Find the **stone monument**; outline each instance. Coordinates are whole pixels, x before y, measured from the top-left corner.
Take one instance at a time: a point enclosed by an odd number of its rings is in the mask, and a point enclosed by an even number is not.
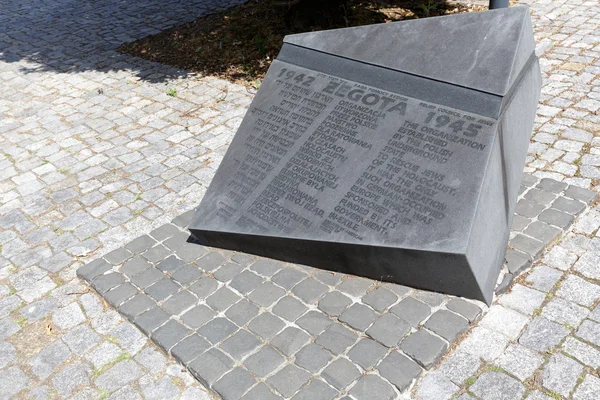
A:
[[[541,87],[541,78],[528,7],[512,8],[286,36],[282,48],[257,93],[189,227],[201,243],[325,269],[491,302],[494,285],[502,266]]]

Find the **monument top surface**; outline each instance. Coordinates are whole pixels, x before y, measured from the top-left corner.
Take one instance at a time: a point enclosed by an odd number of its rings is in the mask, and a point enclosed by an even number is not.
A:
[[[286,43],[349,59],[501,96],[505,96],[534,52],[535,45],[529,34],[531,25],[528,7],[511,7],[505,9],[413,20],[290,35],[285,38]]]

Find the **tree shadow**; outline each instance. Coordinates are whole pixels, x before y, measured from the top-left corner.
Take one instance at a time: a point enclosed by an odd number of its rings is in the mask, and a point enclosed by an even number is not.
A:
[[[134,0],[34,0],[23,2],[8,0],[0,0],[0,61],[11,64],[16,63],[22,64],[17,69],[24,74],[36,72],[79,73],[87,71],[109,72],[114,71],[129,71],[143,80],[155,83],[187,76],[187,71],[162,65],[158,74],[155,63],[118,53],[116,49],[125,42],[131,42],[162,31],[171,27],[192,21],[201,16],[220,11],[241,3],[246,0]]]

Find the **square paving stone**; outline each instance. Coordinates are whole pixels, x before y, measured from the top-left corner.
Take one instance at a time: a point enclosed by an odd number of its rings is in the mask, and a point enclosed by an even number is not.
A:
[[[296,321],[296,324],[311,334],[315,336],[320,334],[334,322],[326,316],[321,313],[317,311],[311,310],[305,314]]]
[[[281,398],[280,396],[273,393],[266,384],[260,383],[243,396],[241,400],[280,400]]]
[[[179,259],[174,256],[170,256],[165,259],[157,264],[157,268],[163,272],[166,273],[173,273],[187,264],[183,261]]]
[[[280,262],[280,261],[261,259],[250,265],[250,269],[258,274],[266,277],[270,277],[272,276],[283,267],[284,263]]]
[[[532,262],[532,257],[529,255],[519,251],[513,249],[509,249],[505,255],[506,265],[507,268],[510,273],[516,276],[530,266]]]
[[[482,399],[492,399],[496,398],[501,399],[522,399],[525,389],[523,385],[515,379],[503,373],[497,372],[484,372],[470,388],[470,391],[475,395]]]
[[[186,336],[190,335],[192,331],[187,328],[178,322],[173,320],[170,320],[162,326],[155,330],[152,335],[152,339],[161,347],[167,351],[176,344],[183,340]]]
[[[536,221],[531,224],[525,229],[524,234],[525,234],[541,241],[546,244],[552,243],[562,232],[562,230],[556,227],[552,226],[540,221]]]
[[[306,344],[311,338],[308,334],[297,328],[293,327],[286,327],[282,332],[277,335],[271,340],[270,344],[281,352],[288,357],[292,355]]]
[[[261,345],[261,341],[246,330],[241,329],[222,343],[219,347],[231,356],[235,360],[241,360],[247,355],[254,351],[257,347]]]
[[[533,201],[545,206],[548,206],[556,197],[556,193],[548,192],[543,190],[535,189],[530,189],[524,197],[525,199]]]
[[[197,330],[198,335],[199,334],[213,344],[216,344],[222,341],[235,332],[238,328],[237,326],[227,319],[222,317],[218,317],[211,320]]]
[[[341,391],[353,382],[357,380],[362,374],[354,364],[345,358],[339,358],[333,362],[322,372],[321,376],[330,384]]]
[[[165,224],[160,227],[150,232],[149,235],[158,241],[162,241],[171,237],[181,232],[177,226],[170,224]]]
[[[154,307],[149,310],[137,316],[134,320],[134,324],[146,334],[148,335],[152,333],[154,330],[165,322],[170,318],[170,315],[166,313],[158,307]]]
[[[343,322],[353,328],[361,331],[365,331],[373,322],[377,317],[377,313],[370,308],[364,305],[356,303],[349,308],[344,311],[339,318],[339,321]]]
[[[268,312],[266,312],[259,315],[252,320],[248,325],[248,329],[261,337],[266,340],[269,340],[273,337],[280,331],[284,328],[285,324],[281,319]]]
[[[410,330],[410,326],[408,324],[391,313],[387,313],[377,319],[366,332],[366,334],[388,347],[395,347],[405,334]]]
[[[218,280],[222,282],[227,282],[231,280],[243,270],[243,267],[235,263],[230,262],[225,264],[213,273],[213,276]]]
[[[230,258],[230,260],[242,266],[247,266],[255,261],[255,258],[247,254],[241,253],[234,253]]]
[[[151,262],[156,263],[163,260],[172,254],[172,250],[169,249],[161,244],[158,244],[142,253],[142,257]]]
[[[512,240],[511,238],[509,245],[513,248],[520,251],[537,258],[541,254],[546,244],[538,240],[521,234],[517,234]]]
[[[181,232],[177,233],[170,238],[166,239],[162,243],[170,249],[175,251],[185,244],[188,240],[190,236],[188,232]]]
[[[403,320],[410,324],[411,326],[416,327],[426,318],[430,315],[431,311],[428,305],[420,301],[414,299],[410,297],[407,297],[391,308],[390,312],[399,317]]]
[[[226,316],[231,320],[240,326],[244,325],[258,314],[259,310],[257,306],[245,299],[243,299],[238,302],[229,308],[226,312]]]
[[[382,312],[384,311],[392,304],[398,299],[396,295],[383,287],[378,287],[368,293],[362,298],[362,302],[369,305],[377,311]]]
[[[590,320],[585,320],[577,330],[576,332],[576,336],[596,346],[600,347],[600,324]]]
[[[118,306],[128,299],[134,295],[138,293],[138,289],[131,284],[126,282],[103,294],[106,301],[114,307]]]
[[[125,282],[124,277],[120,274],[112,272],[99,276],[92,280],[91,284],[95,290],[102,294],[106,293],[109,290]]]
[[[272,277],[272,281],[290,291],[297,283],[306,278],[307,275],[303,272],[295,268],[291,267],[285,267],[278,272]]]
[[[358,399],[367,399],[390,400],[394,399],[396,395],[392,386],[381,378],[375,375],[365,375],[359,379],[359,380],[352,388],[349,392],[349,394]]]
[[[561,211],[568,213],[568,214],[577,215],[584,211],[586,207],[586,204],[580,201],[576,200],[569,199],[564,197],[559,197],[553,202],[552,208]]]
[[[453,311],[461,315],[466,318],[471,322],[475,321],[480,314],[481,316],[481,309],[476,305],[459,298],[454,298],[447,303],[446,306],[449,310]]]
[[[160,271],[154,268],[151,268],[135,276],[130,278],[130,281],[138,287],[144,289],[163,278],[164,274]]]
[[[369,338],[362,338],[359,342],[354,345],[347,353],[349,359],[359,365],[365,370],[369,370],[375,366],[387,353],[387,348]]]
[[[286,397],[290,397],[304,385],[310,379],[311,375],[307,372],[293,365],[288,365],[274,375],[267,379],[267,384],[273,387],[281,394]]]
[[[226,259],[220,254],[216,252],[210,252],[199,259],[195,261],[195,264],[203,270],[207,272],[211,272],[215,270],[225,263]]]
[[[198,298],[203,299],[207,298],[211,294],[216,291],[219,285],[215,279],[211,277],[203,277],[189,287],[190,291],[198,296]]]
[[[245,370],[243,368],[237,367],[218,380],[218,381],[211,387],[225,399],[238,399],[256,383],[255,379]]]
[[[537,187],[540,189],[554,193],[559,193],[566,189],[568,185],[566,183],[547,178],[543,178],[538,184]]]
[[[524,217],[535,217],[540,214],[540,212],[546,208],[545,206],[534,201],[526,199],[522,199],[517,202],[515,209],[516,213]]]
[[[244,362],[244,364],[252,373],[261,378],[269,374],[280,366],[286,360],[278,351],[267,345],[262,347],[259,351],[247,358]]]
[[[322,381],[318,379],[313,379],[310,383],[299,391],[291,400],[313,400],[317,399],[324,400],[332,400],[337,396],[338,392]]]
[[[356,277],[352,277],[344,280],[336,287],[336,289],[353,297],[357,297],[358,298],[363,297],[370,287],[374,284],[372,280]]]
[[[352,300],[338,291],[333,291],[328,293],[320,300],[318,304],[318,308],[326,313],[331,316],[335,317],[340,315],[352,302]]]
[[[210,296],[206,300],[206,304],[212,308],[217,311],[224,311],[234,304],[238,302],[240,298],[237,294],[232,291],[225,286],[223,286]]]
[[[152,267],[152,265],[147,261],[143,259],[136,256],[127,261],[122,267],[121,270],[122,273],[129,278],[139,274]]]
[[[188,291],[184,290],[174,294],[164,302],[161,307],[168,313],[174,315],[180,315],[184,311],[191,308],[198,303],[198,299]]]
[[[239,292],[243,294],[247,294],[254,290],[263,283],[263,279],[251,271],[245,270],[238,275],[233,278],[229,284],[233,288]]]
[[[307,304],[313,304],[323,296],[329,289],[327,286],[321,283],[314,279],[309,277],[297,284],[292,290],[293,293]]]
[[[575,217],[573,215],[556,210],[551,208],[543,211],[538,217],[539,220],[558,227],[562,229],[565,229],[569,227],[573,221]]]
[[[223,352],[215,348],[211,348],[199,356],[188,365],[190,371],[204,386],[209,386],[228,371],[232,369],[233,361]]]
[[[180,362],[185,365],[186,365],[211,347],[210,343],[203,338],[196,334],[187,337],[182,340],[171,349],[171,354]]]
[[[392,383],[402,392],[409,387],[413,380],[417,379],[422,372],[421,367],[411,359],[402,354],[397,351],[393,351],[385,357],[377,367],[380,374],[382,376]]]
[[[121,248],[114,250],[103,256],[103,258],[111,264],[114,265],[119,265],[132,256],[132,255],[131,251],[130,251],[125,248]]]
[[[466,331],[469,326],[468,320],[452,312],[444,310],[438,310],[430,317],[424,325],[427,328],[450,342],[454,341],[459,335]]]
[[[96,277],[112,269],[112,266],[103,259],[97,259],[83,266],[77,270],[77,274],[86,280],[90,281]]]
[[[511,344],[499,358],[494,361],[495,364],[509,373],[515,376],[522,381],[524,381],[531,377],[544,361],[543,357],[535,352],[519,344]]]
[[[171,279],[165,277],[148,287],[144,289],[145,292],[157,301],[161,301],[165,299],[178,291],[181,287],[174,283]]]
[[[183,323],[193,329],[197,329],[216,316],[216,312],[204,305],[198,305],[188,311],[182,315],[181,320]]]
[[[171,278],[179,283],[184,286],[186,286],[194,282],[202,277],[203,273],[196,266],[192,264],[192,265],[189,264],[184,266],[171,275]]]
[[[273,308],[273,313],[291,322],[295,321],[299,317],[309,309],[305,305],[291,296],[286,296],[280,299]]]
[[[540,352],[544,352],[560,343],[564,337],[569,334],[569,330],[563,326],[550,321],[542,317],[538,317],[533,320],[526,328],[524,332],[519,339],[519,343],[530,348]]]
[[[401,350],[416,361],[425,368],[428,369],[444,355],[448,346],[446,342],[422,329],[410,335],[401,342],[400,347]]]
[[[336,355],[343,353],[347,348],[353,345],[356,341],[357,337],[355,333],[338,323],[334,323],[326,329],[323,333],[318,336],[316,343],[327,349]]]
[[[296,354],[295,359],[295,364],[308,370],[314,373],[318,372],[320,370],[327,365],[332,358],[332,355],[326,350],[322,347],[314,343],[310,343],[303,348]]]
[[[263,283],[251,293],[248,297],[251,301],[263,307],[268,307],[275,302],[281,298],[286,294],[285,290],[277,286],[271,282],[268,281]]]
[[[156,241],[148,235],[144,235],[137,238],[125,245],[125,249],[126,248],[135,254],[139,254],[156,244]]]
[[[565,195],[571,198],[583,201],[587,204],[589,204],[595,200],[598,196],[598,193],[571,185],[566,191]]]
[[[137,316],[155,306],[157,304],[152,299],[144,294],[140,294],[142,293],[136,295],[122,304],[118,308],[119,312],[121,313],[131,320],[132,320]]]
[[[194,261],[198,259],[207,253],[207,249],[199,244],[191,243],[184,243],[183,245],[176,249],[176,255],[181,259],[186,262],[190,262]]]

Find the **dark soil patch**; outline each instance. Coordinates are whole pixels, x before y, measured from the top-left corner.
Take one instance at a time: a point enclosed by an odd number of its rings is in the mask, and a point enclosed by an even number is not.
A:
[[[303,0],[298,4],[290,6],[296,0],[251,0],[245,4],[233,7],[222,12],[199,18],[193,22],[170,29],[138,41],[123,45],[119,50],[125,53],[210,76],[215,76],[237,83],[254,86],[258,86],[281,47],[285,35],[296,33],[380,23],[481,10],[487,8],[435,0],[368,0],[364,1],[312,0]]]

